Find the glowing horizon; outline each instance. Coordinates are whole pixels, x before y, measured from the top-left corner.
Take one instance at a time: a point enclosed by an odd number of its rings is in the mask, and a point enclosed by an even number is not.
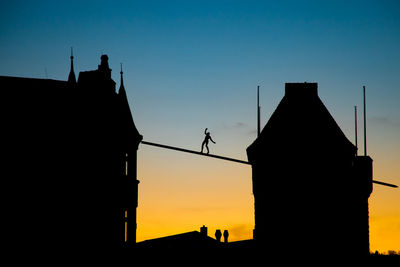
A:
[[[204,136],[204,129],[208,128],[217,144],[210,144],[211,153],[246,160],[246,148],[256,138],[256,89],[260,84],[261,124],[265,125],[284,94],[284,83],[289,82],[317,82],[319,96],[348,139],[354,141],[354,105],[359,106],[359,145],[362,152],[362,85],[367,88],[368,129],[368,152],[373,160],[374,179],[400,185],[400,64],[400,1],[346,1],[284,0],[275,2],[253,0],[239,1],[213,0],[189,1],[176,0],[120,1],[15,1],[0,1],[0,75],[10,76],[67,80],[70,69],[70,47],[73,47],[75,73],[97,69],[101,54],[108,54],[112,77],[119,87],[121,61],[124,69],[124,84],[135,123],[139,131],[147,141],[199,150]],[[251,238],[254,225],[254,212],[250,166],[171,151],[140,145],[138,152],[139,199],[137,241],[197,230],[203,225],[207,225],[209,236],[214,236],[215,229],[230,230],[230,241]],[[371,251],[400,251],[400,190],[376,185],[369,201]]]
[[[137,242],[192,231],[199,231],[201,226],[205,225],[208,229],[208,235],[212,237],[217,229],[230,231],[229,242],[252,239],[254,224],[254,199],[252,193],[251,166],[227,162],[216,159],[203,158],[196,155],[187,155],[181,152],[170,151],[159,148],[140,145],[138,153],[138,177],[141,181],[139,188],[138,226],[137,235]],[[383,210],[379,207],[384,201],[377,199],[374,193],[396,196],[396,189],[374,184],[374,191],[369,199],[370,248],[371,252],[377,251],[384,252],[391,250],[396,250],[397,243],[400,233],[396,233],[396,222],[399,216]],[[160,199],[155,200],[148,196],[142,194],[152,191],[151,196],[157,195]],[[239,186],[224,187],[229,180]],[[188,165],[194,161],[196,162],[196,166]],[[154,177],[158,177],[156,185]],[[381,167],[374,165],[374,169]]]

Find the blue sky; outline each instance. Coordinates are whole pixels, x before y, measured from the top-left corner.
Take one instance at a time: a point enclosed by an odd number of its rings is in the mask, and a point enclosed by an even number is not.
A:
[[[349,139],[353,141],[353,106],[358,105],[361,119],[362,85],[367,86],[369,152],[375,160],[374,171],[388,182],[400,184],[400,139],[400,1],[160,1],[0,1],[0,75],[46,78],[64,80],[68,78],[70,46],[74,47],[76,76],[81,71],[96,69],[102,53],[108,54],[113,79],[119,84],[119,64],[123,63],[125,85],[137,127],[146,140],[196,149],[200,148],[204,128],[208,127],[217,144],[211,148],[214,153],[246,159],[245,148],[255,139],[256,119],[256,86],[261,85],[262,124],[265,124],[284,94],[284,82],[318,82],[320,97]],[[359,123],[361,133],[362,119]]]
[[[370,111],[378,113],[377,117],[386,117],[399,112],[395,101],[400,99],[398,85],[400,31],[399,4],[395,1],[159,1],[93,1],[2,1],[1,6],[0,31],[0,74],[5,75],[44,77],[67,79],[69,46],[74,46],[76,72],[96,68],[102,53],[109,54],[114,80],[119,81],[119,62],[124,64],[126,87],[135,109],[145,109],[143,113],[156,116],[157,109],[164,113],[171,109],[171,117],[182,116],[181,120],[195,122],[225,116],[230,117],[233,123],[254,123],[254,99],[256,85],[261,84],[264,124],[282,95],[285,82],[319,82],[321,97],[327,98],[332,111],[342,118],[351,116],[352,105],[359,104],[361,85],[367,85],[370,100],[379,101],[379,106],[370,105]],[[221,99],[225,104],[221,111]],[[386,121],[396,121],[395,117]],[[191,107],[197,111],[190,112]]]

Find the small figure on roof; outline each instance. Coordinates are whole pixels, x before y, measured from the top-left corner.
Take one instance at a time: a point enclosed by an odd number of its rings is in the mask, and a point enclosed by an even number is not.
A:
[[[210,135],[210,132],[207,132],[208,127],[207,129],[206,127],[204,134],[205,133],[206,136],[205,137],[203,143],[202,141],[201,153],[203,153],[203,149],[205,144],[207,150],[207,154],[209,154],[209,150],[208,145],[209,140],[210,140],[215,144],[217,143],[215,142],[214,142]]]

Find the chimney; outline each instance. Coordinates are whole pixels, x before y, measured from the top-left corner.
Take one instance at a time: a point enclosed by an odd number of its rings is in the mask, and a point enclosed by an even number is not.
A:
[[[101,58],[101,62],[99,66],[98,64],[98,71],[103,72],[105,76],[107,79],[111,79],[111,71],[113,71],[109,68],[108,59],[109,59],[107,55],[102,55]]]
[[[309,83],[306,82],[302,83],[286,83],[285,86],[285,96],[293,98],[306,98],[311,97],[318,96],[318,83]]]
[[[221,241],[221,235],[222,237],[221,230],[219,229],[217,229],[215,233],[216,240],[219,242]]]
[[[207,237],[208,233],[207,235],[208,229],[204,224],[200,229],[200,233],[202,237]]]
[[[229,235],[228,230],[224,230],[223,235],[224,239],[224,243],[228,243],[228,239]]]

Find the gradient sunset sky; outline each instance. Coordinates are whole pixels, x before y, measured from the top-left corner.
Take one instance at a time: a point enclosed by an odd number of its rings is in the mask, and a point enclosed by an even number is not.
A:
[[[318,82],[320,97],[348,138],[354,142],[354,105],[359,106],[359,144],[362,144],[362,85],[367,87],[368,153],[374,160],[374,179],[400,185],[400,1],[206,1],[20,1],[0,1],[0,75],[66,80],[69,72],[70,46],[74,49],[76,76],[81,71],[96,69],[102,53],[108,55],[113,78],[119,87],[119,65],[123,64],[125,85],[136,125],[144,140],[196,150],[200,150],[204,129],[208,127],[217,145],[210,144],[211,153],[246,160],[246,149],[256,137],[256,87],[261,86],[261,123],[265,124],[283,96],[285,82]],[[213,236],[216,229],[229,230],[231,241],[251,238],[254,225],[254,214],[250,166],[173,151],[140,145],[138,153],[139,204],[138,213],[138,241],[168,235],[197,230],[204,224],[209,227],[209,235]],[[369,201],[371,251],[400,250],[400,190],[376,185]]]

